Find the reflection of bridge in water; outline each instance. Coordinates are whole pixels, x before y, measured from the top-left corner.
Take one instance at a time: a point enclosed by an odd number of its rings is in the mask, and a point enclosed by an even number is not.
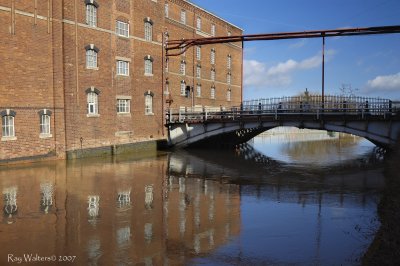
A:
[[[358,194],[358,198],[347,199],[365,203],[365,197],[372,191],[377,191],[383,188],[384,184],[381,170],[376,169],[376,163],[383,161],[378,153],[374,152],[365,157],[347,161],[337,166],[333,166],[328,169],[317,169],[297,168],[281,162],[276,161],[260,153],[248,144],[240,144],[234,153],[215,150],[211,153],[205,150],[178,151],[171,154],[169,160],[169,171],[172,175],[192,177],[200,177],[226,183],[232,183],[241,185],[242,194],[248,191],[256,191],[259,197],[267,197],[273,200],[308,203],[315,203],[322,199],[317,195],[324,194],[324,198],[330,197],[329,201],[334,198],[344,205],[347,193]],[[373,168],[368,166],[375,164]]]
[[[177,110],[170,109],[167,114],[167,120],[166,125],[169,130],[169,142],[171,146],[181,147],[192,146],[232,146],[246,142],[257,135],[269,129],[281,126],[291,126],[302,128],[316,129],[347,133],[363,137],[380,146],[391,147],[396,143],[400,133],[400,120],[399,103],[395,103],[390,100],[360,97],[326,96],[323,101],[321,96],[313,96],[307,95],[305,96],[265,99],[243,102],[240,106],[225,110],[219,110],[203,108],[184,108]]]

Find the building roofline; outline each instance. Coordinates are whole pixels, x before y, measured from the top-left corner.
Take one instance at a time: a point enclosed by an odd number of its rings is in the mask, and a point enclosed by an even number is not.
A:
[[[195,7],[196,8],[200,9],[200,10],[209,14],[230,25],[242,31],[244,31],[245,30],[236,25],[222,18],[214,13],[211,12],[193,3],[189,0],[182,0],[185,2]]]

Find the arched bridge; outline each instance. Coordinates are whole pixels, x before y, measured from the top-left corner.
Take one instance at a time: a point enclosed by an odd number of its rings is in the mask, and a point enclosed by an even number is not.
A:
[[[400,134],[400,103],[389,100],[376,98],[333,96],[306,96],[276,98],[245,101],[239,106],[227,108],[210,108],[202,107],[171,109],[167,110],[166,125],[168,129],[168,140],[170,146],[181,147],[195,146],[228,147],[246,142],[257,135],[267,130],[280,126],[292,126],[300,128],[316,129],[348,133],[365,138],[379,146],[389,148],[394,146]]]

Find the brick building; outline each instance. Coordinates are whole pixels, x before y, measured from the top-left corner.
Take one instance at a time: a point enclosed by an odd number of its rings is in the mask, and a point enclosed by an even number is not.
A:
[[[138,143],[152,143],[166,137],[164,126],[164,109],[169,108],[223,108],[239,104],[242,96],[242,44],[221,44],[191,48],[178,57],[163,58],[163,39],[195,38],[212,36],[241,35],[242,30],[205,10],[185,0],[66,0],[62,1],[42,0],[0,0],[0,111],[2,130],[0,145],[0,162],[43,157],[78,157],[88,153],[113,153]],[[185,92],[188,85],[193,89],[189,95]]]

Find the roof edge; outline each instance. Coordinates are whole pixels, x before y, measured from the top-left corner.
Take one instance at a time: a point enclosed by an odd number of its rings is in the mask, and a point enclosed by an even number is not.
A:
[[[189,0],[182,0],[185,2],[203,11],[204,12],[205,12],[213,16],[230,25],[244,32],[244,31],[245,30],[240,27],[222,18],[214,13],[207,10],[193,3]]]

